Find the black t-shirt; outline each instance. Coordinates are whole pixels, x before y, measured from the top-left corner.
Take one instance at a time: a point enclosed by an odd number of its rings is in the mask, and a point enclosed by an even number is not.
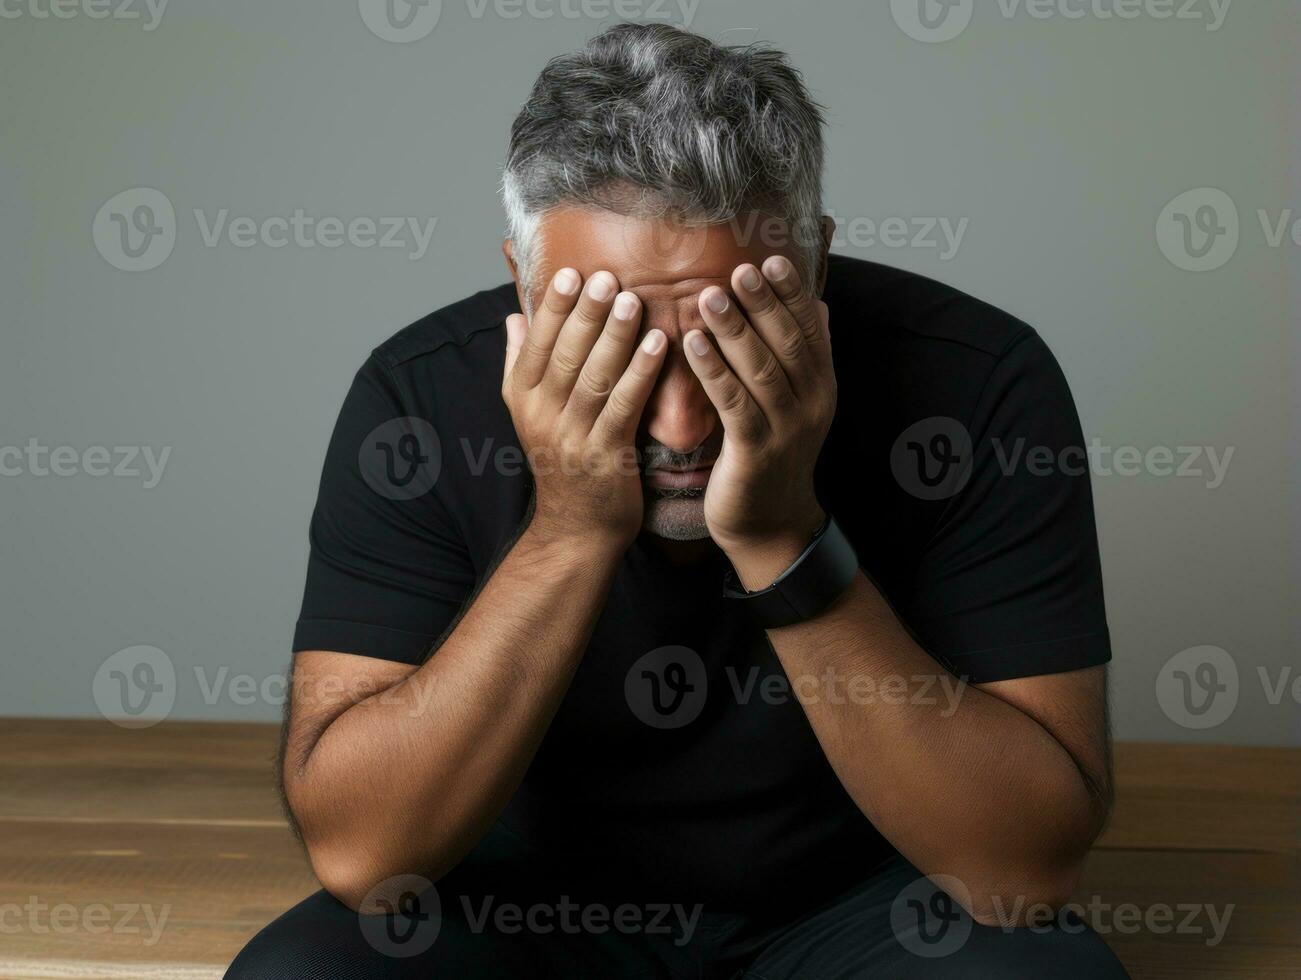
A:
[[[1090,485],[1077,413],[1061,370],[1035,330],[995,308],[921,276],[833,255],[826,289],[839,394],[837,415],[816,469],[819,498],[856,546],[860,562],[930,655],[974,683],[1079,669],[1110,660]],[[623,559],[588,648],[541,748],[499,824],[521,844],[628,891],[738,910],[847,886],[894,852],[843,791],[794,696],[781,696],[782,669],[763,633],[722,601],[722,553],[693,567],[670,566],[652,545],[639,539]],[[513,285],[502,285],[432,313],[373,350],[348,392],[327,454],[311,531],[307,584],[293,649],[322,649],[422,664],[509,543],[526,513],[531,485],[500,390],[506,314],[519,311]]]

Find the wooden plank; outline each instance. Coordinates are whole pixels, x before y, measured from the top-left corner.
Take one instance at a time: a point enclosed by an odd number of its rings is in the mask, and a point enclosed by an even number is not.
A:
[[[0,764],[0,817],[115,820],[186,820],[207,822],[248,821],[283,827],[286,822],[277,798],[274,763],[279,727],[271,725],[171,722],[147,729],[127,730],[103,721],[38,719],[0,719],[0,737],[7,750]]]
[[[1115,746],[1116,804],[1110,827],[1097,844],[1101,848],[1266,850],[1281,853],[1297,853],[1301,845],[1301,750],[1289,748],[1147,743],[1120,743]]]
[[[317,887],[299,847],[288,832],[273,786],[277,726],[171,722],[150,729],[126,730],[99,720],[0,719],[0,736],[9,750],[0,765],[0,904],[39,901],[46,909],[21,913],[35,921],[55,905],[68,905],[78,920],[73,932],[32,929],[4,937],[0,977],[209,977],[219,972],[258,928]],[[1301,812],[1301,750],[1124,743],[1116,745],[1118,801],[1112,825],[1095,850],[1078,900],[1108,907],[1088,914],[1100,919],[1106,937],[1135,977],[1301,977],[1301,899],[1298,895],[1298,816]],[[1202,933],[1148,928],[1141,919],[1181,905],[1232,911],[1222,941],[1206,945],[1210,919],[1202,913]],[[149,918],[137,911],[135,931],[90,932],[83,920],[87,909],[150,906],[156,924],[167,909],[158,941],[150,943]],[[1123,905],[1141,918],[1136,933],[1117,929],[1114,910]]]
[[[112,760],[117,763],[144,767],[193,765],[209,770],[228,768],[242,769],[269,766],[276,749],[279,726],[271,723],[244,723],[169,721],[146,729],[126,729],[100,719],[7,718],[0,718],[0,736],[15,757],[9,762],[38,769],[78,762]]]
[[[113,962],[98,960],[38,960],[18,959],[0,953],[0,977],[4,980],[222,980],[226,969],[221,965],[199,965],[165,962],[155,963]]]
[[[6,903],[37,895],[45,905],[43,925],[51,905],[68,904],[83,913],[93,906],[151,906],[153,917],[137,912],[131,933],[88,936],[84,929],[62,934],[27,932],[8,937],[1,962],[74,962],[89,955],[101,961],[161,967],[169,963],[225,964],[260,926],[316,887],[287,834],[249,828],[221,828],[196,834],[192,828],[118,825],[94,829],[93,839],[68,840],[66,825],[12,824],[0,850],[0,895]],[[1136,978],[1281,977],[1301,975],[1301,949],[1296,938],[1301,906],[1297,892],[1301,869],[1266,853],[1112,851],[1095,853],[1076,901]],[[1201,911],[1188,929],[1174,928],[1190,907],[1213,906],[1217,919]],[[157,942],[148,928],[151,921],[162,925]],[[1222,936],[1215,936],[1215,922],[1226,923]]]
[[[257,929],[319,887],[280,810],[273,772],[278,726],[171,722],[148,729],[130,730],[95,720],[0,719],[0,736],[9,750],[0,765],[0,904],[18,903],[24,930],[5,937],[0,965],[2,977],[168,978],[217,977]],[[122,917],[131,906],[140,907],[122,930],[99,931],[98,915]],[[55,905],[76,920],[73,931],[53,929],[49,920]]]
[[[0,737],[9,750],[0,765],[0,816],[283,822],[275,792],[274,762],[278,725],[172,722],[149,729],[126,730],[100,720],[0,719]],[[1111,826],[1097,845],[1102,848],[1257,849],[1296,853],[1301,842],[1301,749],[1148,743],[1118,743],[1115,748],[1117,803]]]
[[[0,975],[17,973],[13,961],[62,962],[89,960],[150,965],[173,963],[227,964],[252,934],[281,912],[319,887],[287,827],[204,827],[131,823],[75,824],[10,820],[0,835],[0,903],[9,907],[5,925],[24,927],[5,936],[0,963],[10,962]]]
[[[1134,977],[1156,980],[1183,980],[1187,978],[1294,978],[1301,975],[1301,864],[1296,857],[1259,852],[1135,851],[1097,850],[1090,857],[1084,881],[1074,898],[1085,910],[1085,918],[1111,946]]]

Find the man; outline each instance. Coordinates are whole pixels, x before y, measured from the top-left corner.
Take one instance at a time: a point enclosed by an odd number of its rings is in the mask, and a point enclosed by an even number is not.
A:
[[[1103,666],[1110,658],[1088,477],[1083,469],[1017,464],[1031,449],[1061,459],[1083,442],[1064,377],[1034,331],[993,308],[917,276],[827,254],[833,225],[821,215],[822,119],[796,72],[776,52],[721,48],[675,28],[620,25],[546,67],[514,125],[503,187],[511,231],[504,250],[515,280],[425,317],[372,352],[346,399],[328,452],[315,516],[282,768],[285,797],[324,889],[263,930],[232,966],[229,977],[638,976],[759,977],[1125,975],[1101,940],[1059,909],[1070,897],[1111,800]]]

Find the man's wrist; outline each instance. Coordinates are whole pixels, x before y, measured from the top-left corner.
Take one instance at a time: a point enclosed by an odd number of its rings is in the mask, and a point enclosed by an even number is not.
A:
[[[558,565],[613,569],[631,544],[610,533],[590,529],[578,530],[558,527],[534,515],[519,537],[517,544],[538,555],[541,560]]]
[[[775,534],[741,540],[727,545],[721,545],[743,587],[751,593],[768,587],[801,556],[825,521],[827,516],[820,506],[814,505],[801,512],[802,516]]]

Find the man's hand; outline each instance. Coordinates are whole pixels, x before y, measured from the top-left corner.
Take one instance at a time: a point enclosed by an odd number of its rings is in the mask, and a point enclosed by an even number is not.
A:
[[[741,310],[720,287],[710,287],[700,294],[700,311],[718,347],[713,346],[702,331],[693,331],[684,339],[689,361],[725,426],[723,447],[705,493],[705,519],[712,538],[727,553],[747,590],[763,589],[799,556],[825,518],[814,494],[813,470],[835,412],[836,392],[825,305],[805,291],[791,262],[777,255],[765,261],[762,272],[749,264],[734,269],[731,286],[745,309]]]
[[[595,272],[582,291],[582,277],[572,268],[557,272],[530,324],[519,314],[507,318],[507,344],[502,392],[534,476],[536,501],[532,530],[564,539],[581,538],[627,548],[641,527],[644,504],[634,442],[640,417],[664,362],[667,343],[663,332],[654,328],[637,344],[643,306],[632,292],[618,293],[618,282],[610,272]]]

